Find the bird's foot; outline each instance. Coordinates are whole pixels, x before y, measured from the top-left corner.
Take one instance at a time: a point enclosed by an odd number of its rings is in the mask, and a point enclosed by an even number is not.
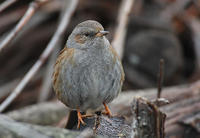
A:
[[[101,113],[110,117],[112,117],[112,114],[109,108],[106,103],[103,103],[103,104],[105,108],[105,111]]]
[[[92,117],[94,115],[91,114],[87,115],[83,115],[81,114],[79,109],[77,109],[78,122],[77,126],[78,130],[80,128],[80,124],[85,125],[87,124],[83,121],[83,118]]]

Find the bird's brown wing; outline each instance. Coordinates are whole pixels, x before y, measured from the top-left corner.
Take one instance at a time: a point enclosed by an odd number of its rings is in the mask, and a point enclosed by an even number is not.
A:
[[[115,58],[113,59],[115,63],[117,59],[118,60],[120,64],[121,74],[121,81],[120,79],[121,85],[122,85],[125,79],[125,75],[121,61],[121,60],[115,50],[112,46],[108,47],[110,48],[110,52],[111,51]]]
[[[66,47],[62,50],[61,51],[58,57],[54,66],[54,70],[52,75],[53,87],[55,91],[57,96],[58,96],[59,99],[60,97],[61,92],[59,88],[60,82],[60,77],[59,72],[60,74],[61,67],[63,63],[64,62],[68,62],[73,64],[73,57],[75,49],[73,48],[68,48]]]

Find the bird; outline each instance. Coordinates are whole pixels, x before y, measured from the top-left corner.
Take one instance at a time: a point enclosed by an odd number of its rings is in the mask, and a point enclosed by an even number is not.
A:
[[[103,26],[99,22],[92,20],[87,20],[80,23],[74,28],[72,32],[69,36],[64,48],[61,51],[56,60],[53,71],[52,80],[52,85],[58,99],[64,104],[71,109],[77,111],[78,123],[76,128],[80,128],[80,124],[85,125],[83,118],[88,116],[86,115],[82,115],[81,112],[85,112],[88,110],[94,110],[104,105],[105,109],[105,114],[109,116],[113,116],[108,106],[111,101],[116,98],[121,91],[125,76],[121,61],[117,54],[115,50],[111,45],[107,38],[105,37],[109,32],[104,30]]]

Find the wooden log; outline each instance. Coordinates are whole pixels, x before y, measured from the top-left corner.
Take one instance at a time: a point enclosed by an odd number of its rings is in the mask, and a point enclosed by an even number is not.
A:
[[[132,127],[133,131],[132,133],[134,138],[164,138],[164,124],[166,116],[165,114],[160,111],[156,105],[150,102],[146,99],[141,97],[137,98],[134,98],[132,104],[131,103],[132,108],[133,118]]]
[[[84,127],[82,124],[80,129],[81,131],[87,128],[91,128],[96,135],[99,135],[103,137],[117,138],[118,137],[127,137],[127,138],[131,137],[131,129],[130,125],[126,124],[125,118],[124,117],[116,116],[112,117],[108,117],[103,115],[99,116],[97,116],[89,118],[84,119],[84,121],[86,124]],[[77,124],[75,124],[74,127],[75,130],[77,125]]]
[[[130,138],[128,137],[135,138],[146,138],[144,137],[153,138],[164,138],[164,123],[166,115],[160,111],[156,105],[144,98],[138,97],[134,97],[132,103],[131,102],[132,118],[132,122],[130,125],[123,116],[117,116],[109,117],[102,115],[98,116],[97,114],[96,116],[84,119],[85,124],[87,125],[81,125],[81,126],[80,130],[84,130],[85,128],[89,128],[93,129],[95,134],[100,135],[104,137],[109,137],[113,138],[118,137],[123,137]],[[77,123],[74,123],[73,129],[76,129]],[[77,118],[76,114],[71,114],[73,115]]]

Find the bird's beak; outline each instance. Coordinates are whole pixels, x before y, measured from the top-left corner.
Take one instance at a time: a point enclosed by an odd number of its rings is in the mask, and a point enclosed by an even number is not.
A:
[[[101,37],[106,35],[110,32],[108,31],[99,31],[96,35],[97,37]]]

